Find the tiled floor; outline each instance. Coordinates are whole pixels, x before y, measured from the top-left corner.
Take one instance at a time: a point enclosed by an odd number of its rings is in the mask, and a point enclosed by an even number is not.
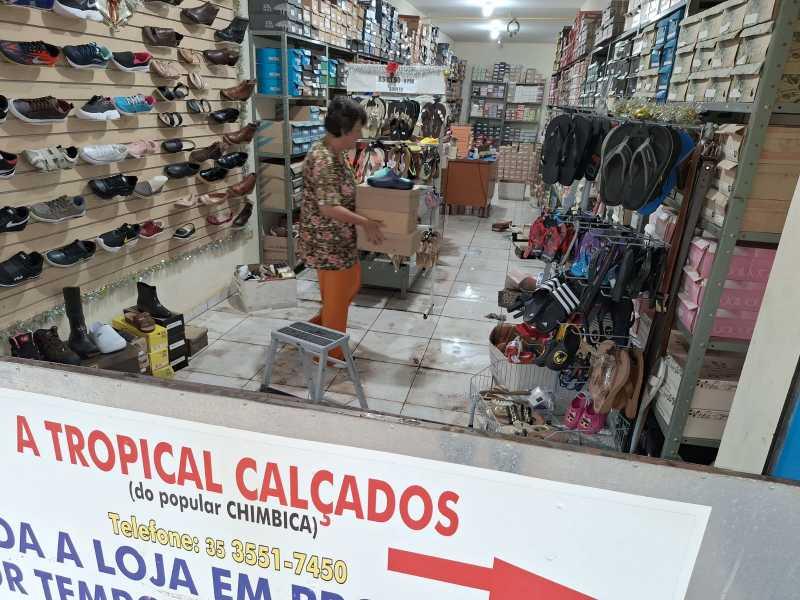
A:
[[[534,211],[526,201],[496,200],[490,219],[467,216],[448,216],[439,266],[433,276],[421,277],[404,300],[396,293],[365,288],[350,309],[348,328],[357,365],[371,409],[451,424],[466,425],[470,377],[489,366],[488,334],[498,321],[484,318],[488,313],[503,313],[497,306],[497,290],[502,289],[507,271],[516,269],[535,274],[543,269],[541,262],[520,260],[514,254],[510,234],[491,232],[491,222],[510,218],[517,224],[532,222]],[[297,320],[307,320],[319,311],[319,289],[313,270],[302,273],[298,289],[300,299],[296,308],[247,314],[238,309],[235,297],[225,301],[192,321],[209,329],[210,346],[191,361],[189,368],[178,373],[177,379],[251,390],[259,389],[270,330]],[[288,348],[281,352],[274,370],[272,385],[301,397],[307,396],[298,354]],[[354,390],[345,372],[329,369],[325,382],[328,400],[345,404],[355,404]],[[435,292],[433,313],[425,320],[422,315],[430,306],[431,283]]]

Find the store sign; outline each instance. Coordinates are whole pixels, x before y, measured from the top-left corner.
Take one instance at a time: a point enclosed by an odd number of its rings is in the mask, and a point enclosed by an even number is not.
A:
[[[5,477],[0,503],[0,599],[27,598],[69,600],[405,600],[416,597],[443,600],[640,600],[684,599],[711,508],[624,494],[436,461],[268,435],[83,404],[38,394],[0,389],[0,464]]]
[[[414,66],[403,65],[391,74],[384,65],[358,64],[348,64],[347,73],[347,90],[351,93],[375,92],[384,94],[413,95],[425,94],[434,95],[444,95],[446,90],[445,85],[444,69],[440,67]]]

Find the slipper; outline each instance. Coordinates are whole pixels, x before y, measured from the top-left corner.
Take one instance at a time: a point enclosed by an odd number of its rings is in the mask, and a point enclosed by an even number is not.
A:
[[[567,321],[580,305],[580,301],[578,296],[567,283],[558,282],[556,286],[549,294],[549,298],[547,302],[537,313],[532,321],[533,326],[543,332],[550,332],[554,330],[562,323]]]
[[[525,303],[524,309],[521,316],[524,315],[523,319],[527,324],[532,324],[544,307],[549,303],[551,292],[557,288],[560,283],[558,279],[554,277],[542,283],[540,287],[535,291]]]
[[[188,223],[179,227],[173,234],[173,238],[183,239],[187,239],[191,237],[196,231],[195,227],[193,223]]]
[[[583,414],[590,403],[584,393],[578,393],[571,403],[564,417],[564,424],[567,429],[576,429]]]
[[[499,232],[503,232],[509,229],[512,224],[512,221],[500,221],[492,224],[492,231]]]
[[[576,326],[572,325],[563,325],[554,339],[544,357],[544,366],[555,371],[560,371],[571,365],[574,361],[578,352],[581,341],[581,336]]]
[[[620,302],[624,295],[630,279],[636,275],[635,270],[637,255],[638,255],[637,248],[632,245],[626,248],[621,261],[614,286],[611,293],[611,300],[614,302]]]
[[[676,157],[675,139],[669,127],[657,125],[647,127],[647,135],[635,149],[632,156],[623,194],[623,207],[630,210],[637,210],[649,202],[662,186],[671,166],[671,161]]]
[[[579,168],[584,158],[591,135],[592,125],[590,120],[579,114],[572,115],[570,132],[567,138],[567,144],[563,147],[562,160],[559,175],[559,181],[562,185],[567,186],[572,185],[576,179],[579,179]]]
[[[163,126],[170,127],[181,127],[183,124],[183,119],[180,113],[174,112],[164,112],[158,114],[158,119]]]
[[[609,307],[610,309],[606,314],[611,319],[611,337],[620,345],[627,346],[629,342],[630,330],[634,321],[634,309],[633,302],[629,297],[619,302],[612,303]],[[607,323],[603,326],[607,329]]]
[[[604,203],[608,206],[619,206],[622,202],[626,180],[632,160],[631,140],[641,137],[646,131],[643,126],[631,123],[624,123],[611,130],[603,142],[601,153],[600,182],[600,195]]]
[[[625,416],[630,420],[634,419],[638,411],[639,397],[641,391],[644,375],[644,361],[642,352],[636,348],[630,348],[625,351],[629,356],[630,363],[628,379],[618,393],[613,403],[615,409],[624,412]]]
[[[589,148],[585,154],[586,163],[579,168],[579,172],[588,181],[595,181],[599,174],[601,161],[602,147],[603,143],[611,128],[611,120],[601,117],[593,119],[593,126],[592,137],[589,143]]]
[[[551,185],[559,181],[559,177],[563,148],[566,143],[570,128],[570,116],[566,114],[560,114],[550,120],[547,126],[541,156],[541,173],[544,184]]]
[[[678,182],[678,171],[687,158],[692,154],[696,146],[696,143],[689,133],[683,130],[675,130],[680,140],[680,149],[672,167],[663,185],[659,194],[652,200],[637,210],[639,213],[646,216],[652,214],[664,201],[675,188]]]
[[[222,225],[229,222],[233,220],[233,212],[229,210],[223,210],[225,211],[208,216],[206,220],[208,224],[217,226]]]

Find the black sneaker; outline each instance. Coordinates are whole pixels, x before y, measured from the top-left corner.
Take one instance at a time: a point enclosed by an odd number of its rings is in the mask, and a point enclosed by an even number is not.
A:
[[[7,206],[0,210],[0,233],[7,232],[16,232],[23,231],[26,227],[29,221],[30,210],[26,207],[13,207]]]
[[[102,13],[97,9],[96,0],[55,0],[53,9],[55,13],[62,16],[71,17],[99,22],[103,21]]]
[[[106,251],[114,253],[118,252],[126,246],[130,246],[135,245],[138,240],[139,225],[130,225],[126,223],[118,228],[100,235],[96,239],[97,244]]]
[[[16,168],[18,157],[16,154],[0,151],[0,178],[10,178],[14,176]]]
[[[0,264],[0,287],[14,287],[23,283],[28,280],[38,278],[41,274],[44,261],[42,255],[37,252],[30,253],[20,252]]]
[[[119,69],[128,72],[145,72],[149,70],[149,65],[152,57],[150,53],[145,51],[134,52],[126,51],[112,53],[112,63]]]
[[[30,330],[16,335],[9,338],[9,343],[13,357],[35,360],[43,360],[43,357],[36,345],[33,338],[33,334]]]
[[[80,365],[80,357],[63,342],[59,337],[57,327],[54,326],[49,329],[42,329],[38,330],[33,334],[34,342],[43,356],[45,360],[65,364]]]
[[[96,251],[96,244],[92,241],[87,241],[77,240],[72,243],[62,247],[48,251],[45,255],[46,261],[52,266],[64,268],[71,267],[81,262],[87,261],[93,257]]]
[[[120,119],[121,116],[110,97],[95,95],[89,101],[76,111],[76,116],[82,119],[99,121],[114,120]]]
[[[94,42],[78,45],[67,45],[62,48],[63,53],[66,60],[72,67],[81,69],[88,68],[105,68],[108,62],[112,58],[112,54],[109,49]]]
[[[8,99],[4,96],[0,95],[0,123],[5,122],[8,115],[9,110],[9,106]]]
[[[103,199],[111,199],[118,195],[123,196],[128,196],[132,194],[138,181],[138,177],[134,176],[126,176],[121,173],[116,175],[100,179],[93,179],[89,181],[89,187],[97,196]]]

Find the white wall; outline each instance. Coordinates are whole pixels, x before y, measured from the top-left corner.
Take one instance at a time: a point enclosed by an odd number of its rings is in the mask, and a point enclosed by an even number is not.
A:
[[[535,68],[544,76],[546,83],[544,98],[545,103],[555,52],[555,43],[504,43],[502,47],[488,39],[488,33],[486,42],[475,43],[455,42],[454,50],[459,59],[467,60],[466,78],[463,89],[463,105],[461,119],[465,122],[469,113],[471,81],[471,72],[474,65],[488,66],[498,62],[506,62],[512,64],[523,64],[530,68]]]

